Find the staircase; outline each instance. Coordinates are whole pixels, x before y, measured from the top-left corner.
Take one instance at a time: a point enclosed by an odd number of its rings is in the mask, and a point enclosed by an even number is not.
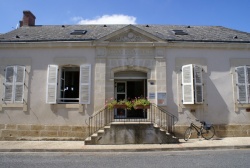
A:
[[[85,145],[110,145],[133,144],[162,144],[177,143],[180,141],[175,137],[173,136],[174,130],[174,124],[178,118],[173,115],[167,112],[163,109],[151,103],[150,107],[147,111],[147,118],[139,119],[114,119],[114,110],[103,109],[94,115],[89,118],[89,137],[85,139]]]

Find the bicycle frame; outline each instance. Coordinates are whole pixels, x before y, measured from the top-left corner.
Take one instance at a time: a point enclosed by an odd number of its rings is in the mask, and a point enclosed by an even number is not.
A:
[[[202,123],[201,127],[199,127],[196,125],[192,123],[191,122],[190,127],[193,127],[200,136],[201,132],[202,128],[203,130],[203,125]]]

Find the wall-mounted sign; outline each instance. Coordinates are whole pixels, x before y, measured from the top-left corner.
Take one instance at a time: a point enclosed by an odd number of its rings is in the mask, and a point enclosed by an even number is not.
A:
[[[155,93],[151,93],[153,92],[149,93],[149,99],[155,99]]]
[[[158,92],[157,95],[157,105],[164,106],[168,105],[167,104],[167,100],[166,93],[162,92]]]

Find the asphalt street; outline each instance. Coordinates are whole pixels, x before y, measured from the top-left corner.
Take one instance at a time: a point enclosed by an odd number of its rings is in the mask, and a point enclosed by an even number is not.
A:
[[[140,168],[155,168],[153,167],[162,168],[181,168],[190,167],[194,168],[215,167],[225,168],[232,167],[249,168],[250,166],[249,158],[250,154],[250,149],[229,149],[224,150],[217,150],[183,151],[139,152],[79,152],[75,153],[67,152],[54,152],[56,153],[51,152],[47,153],[45,152],[39,153],[29,152],[23,153],[9,152],[0,153],[0,167],[3,168],[63,168],[69,167],[72,168],[118,168],[129,168],[133,167]]]

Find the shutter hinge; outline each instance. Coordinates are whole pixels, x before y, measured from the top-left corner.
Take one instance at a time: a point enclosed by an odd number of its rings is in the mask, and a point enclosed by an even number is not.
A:
[[[182,86],[183,86],[182,82],[181,85]]]

